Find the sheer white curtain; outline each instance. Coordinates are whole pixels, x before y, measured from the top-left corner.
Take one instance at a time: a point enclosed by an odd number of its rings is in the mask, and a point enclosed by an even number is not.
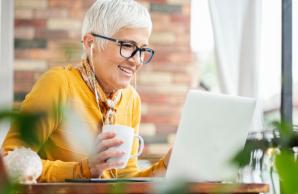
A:
[[[14,7],[13,0],[1,0],[0,3],[0,92],[1,90],[0,97],[0,111],[4,108],[11,108],[13,101],[13,57],[14,59],[13,50],[13,29]],[[0,146],[2,145],[3,139],[6,134],[9,127],[9,122],[0,122]]]
[[[261,1],[257,0],[209,0],[210,10],[214,32],[216,54],[220,80],[220,85],[222,92],[230,94],[248,96],[257,97],[257,85],[258,79],[257,72],[257,68],[259,61],[260,45],[261,27],[260,23],[261,13]]]
[[[258,71],[259,61],[261,30],[261,9],[262,1],[258,0],[209,0],[210,11],[214,34],[216,59],[217,59],[219,82],[221,92],[228,94],[245,96],[258,98]],[[261,103],[259,100],[252,129],[258,129],[262,128],[262,112]]]

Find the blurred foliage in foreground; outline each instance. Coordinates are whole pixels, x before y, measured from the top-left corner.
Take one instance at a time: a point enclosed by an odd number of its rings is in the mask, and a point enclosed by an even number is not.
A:
[[[292,150],[292,148],[298,146],[298,135],[294,132],[293,127],[283,122],[275,122],[274,124],[276,128],[279,133],[279,136],[276,141],[269,143],[265,141],[248,141],[245,146],[245,148],[241,151],[233,158],[232,162],[240,167],[243,167],[249,164],[252,151],[258,149],[265,150],[273,146],[277,147],[280,151],[276,156],[275,161],[275,166],[277,170],[281,183],[282,192],[288,194],[298,193],[297,181],[298,179],[298,163]],[[36,136],[35,131],[39,123],[43,117],[48,116],[52,116],[42,112],[32,112],[32,113],[13,110],[6,110],[4,111],[0,111],[0,121],[6,119],[10,120],[20,131],[21,138],[30,146],[38,146],[38,140]],[[187,187],[181,181],[181,184],[177,184],[173,186],[161,191],[157,191],[156,193],[187,193]],[[18,185],[8,183],[3,186],[1,184],[0,194],[8,194],[13,193],[19,189]],[[110,192],[115,193],[125,193],[122,185],[121,184],[115,188]]]
[[[15,110],[9,111],[11,110],[0,111],[0,121],[5,119],[10,120],[13,124],[19,131],[22,140],[29,145],[34,146],[38,145],[38,141],[37,136],[35,131],[37,127],[38,124],[42,118],[46,116],[46,113],[42,112],[23,112]]]
[[[251,161],[251,153],[255,150],[262,150],[263,154],[268,148],[275,148],[279,150],[276,154],[273,168],[275,168],[278,174],[280,180],[281,188],[281,193],[289,194],[293,194],[298,193],[297,181],[298,179],[298,166],[297,157],[294,152],[293,149],[298,146],[298,135],[297,131],[293,130],[293,126],[290,125],[284,122],[274,122],[275,130],[278,136],[275,136],[269,141],[265,139],[256,140],[251,140],[246,142],[244,149],[237,153],[232,160],[232,162],[242,168],[248,165]]]
[[[42,112],[34,112],[30,113],[26,112],[22,112],[17,110],[2,110],[4,111],[0,111],[0,122],[3,120],[9,120],[19,131],[21,138],[24,142],[30,146],[40,146],[38,142],[38,139],[35,131],[38,124],[41,120],[42,118],[46,116],[46,114]],[[0,194],[10,194],[14,193],[19,192],[21,187],[17,184],[9,181],[6,173],[1,175],[0,186]]]
[[[0,112],[0,122],[3,120],[8,120],[19,130],[20,134],[20,138],[29,146],[40,146],[36,132],[39,122],[45,117],[49,116],[53,116],[52,113],[48,114],[44,112],[24,112],[16,110],[4,110]],[[156,188],[154,193],[157,194],[169,194],[167,193],[176,194],[185,194],[189,193],[188,188],[186,181],[182,180],[173,184],[163,184],[168,187]],[[0,194],[7,194],[22,193],[22,185],[18,184],[12,182],[2,177],[3,174],[1,174],[0,179]],[[124,183],[119,182],[112,185],[109,191],[111,194],[115,193],[119,194],[120,192],[124,194],[126,189]],[[54,109],[54,112],[57,111],[62,114],[65,113],[65,107],[59,106]]]

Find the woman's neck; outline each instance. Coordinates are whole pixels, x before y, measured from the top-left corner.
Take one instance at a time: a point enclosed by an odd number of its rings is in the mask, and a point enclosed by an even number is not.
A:
[[[90,63],[91,60],[89,58],[88,56],[85,60],[83,58],[83,62],[87,64],[84,64],[90,67],[92,72],[94,73],[95,77],[95,78],[97,81],[103,92],[106,96],[106,97],[110,97],[111,96],[116,92],[117,92],[117,89],[114,89],[107,86],[109,85],[105,83],[97,77],[96,72],[94,72],[94,68],[92,68],[92,63]]]
[[[116,92],[118,91],[115,89],[110,88],[106,85],[108,84],[106,84],[102,81],[96,77],[97,80],[99,84],[106,96],[106,97],[110,97],[111,96]]]

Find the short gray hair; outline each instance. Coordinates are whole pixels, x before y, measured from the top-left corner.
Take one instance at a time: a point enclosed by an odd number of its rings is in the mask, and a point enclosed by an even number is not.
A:
[[[147,9],[142,5],[133,0],[97,0],[89,9],[86,13],[83,23],[82,30],[82,40],[86,33],[91,32],[100,34],[106,36],[112,36],[116,33],[123,28],[147,28],[151,33],[152,27],[152,23],[150,15]],[[97,41],[101,48],[105,47],[104,46],[105,40],[99,39]]]

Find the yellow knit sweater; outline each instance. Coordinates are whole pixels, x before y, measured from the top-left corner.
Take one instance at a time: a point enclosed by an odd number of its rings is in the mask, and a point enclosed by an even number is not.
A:
[[[84,130],[88,130],[95,138],[100,132],[98,125],[101,121],[102,114],[97,107],[95,97],[82,78],[78,70],[70,65],[64,67],[55,67],[46,72],[38,81],[22,103],[21,109],[24,111],[45,111],[53,116],[44,118],[39,124],[36,132],[39,143],[43,146],[37,147],[30,147],[39,154],[42,159],[43,167],[42,174],[39,179],[40,182],[59,182],[63,181],[67,178],[90,178],[90,172],[87,158],[89,153],[85,150],[75,148],[69,144],[69,140],[64,137],[71,137],[71,130],[66,130],[63,121],[63,117],[58,110],[52,108],[66,104],[71,105],[80,115],[81,119],[90,127]],[[141,106],[140,98],[136,91],[130,86],[123,90],[122,96],[116,107],[117,111],[116,116],[116,124],[125,125],[133,127],[136,134],[138,133],[141,114]],[[113,174],[120,178],[125,177],[158,176],[165,173],[164,158],[147,169],[140,171],[138,170],[136,158],[131,158],[124,169],[116,170],[108,170],[103,173],[103,178],[111,178]],[[17,130],[13,127],[9,130],[2,147],[5,153],[12,150],[17,147],[27,146],[21,139]],[[135,140],[132,150],[132,154],[137,153],[139,144]],[[85,146],[77,146],[82,148]]]

